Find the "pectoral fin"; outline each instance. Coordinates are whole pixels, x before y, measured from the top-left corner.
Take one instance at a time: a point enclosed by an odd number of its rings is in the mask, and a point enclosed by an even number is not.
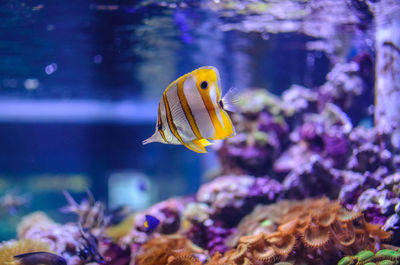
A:
[[[240,99],[239,90],[235,89],[237,88],[232,88],[228,90],[228,91],[222,99],[220,103],[220,106],[225,110],[232,112],[241,112],[239,103]]]

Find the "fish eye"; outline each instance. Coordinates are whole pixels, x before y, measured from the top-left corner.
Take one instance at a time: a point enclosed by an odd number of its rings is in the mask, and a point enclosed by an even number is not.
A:
[[[203,89],[207,89],[209,85],[207,81],[203,81],[200,83],[200,87]]]

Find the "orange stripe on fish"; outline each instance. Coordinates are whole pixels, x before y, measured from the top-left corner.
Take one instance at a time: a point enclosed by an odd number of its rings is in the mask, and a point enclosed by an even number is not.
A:
[[[227,134],[225,130],[219,120],[216,112],[215,107],[211,100],[210,95],[210,87],[214,84],[218,84],[217,79],[215,72],[211,69],[205,69],[197,74],[197,83],[196,85],[200,93],[201,97],[211,119],[213,125],[215,129],[215,133],[214,137],[208,139],[218,139],[225,138]],[[209,86],[205,89],[201,88],[201,83],[205,80],[207,80]],[[220,95],[217,88],[217,96]]]
[[[200,132],[193,114],[186,98],[184,94],[183,88],[183,84],[186,79],[187,78],[182,78],[182,79],[178,81],[177,86],[178,96],[180,101],[179,101],[181,105],[186,117],[195,136],[199,139],[203,138],[203,137]]]
[[[167,118],[167,122],[170,130],[177,139],[183,144],[183,142],[181,138],[177,132],[175,125],[173,122],[171,114],[170,109],[167,98],[165,93],[164,91],[163,98],[163,99],[165,107]]]
[[[160,107],[160,103],[158,106],[158,130],[161,135],[163,139],[166,143],[168,142],[165,136],[165,134],[163,130],[162,129],[161,114]]]
[[[166,94],[164,91],[163,98],[164,102],[166,111],[168,124],[170,129],[173,134],[179,141],[180,142],[189,149],[196,152],[200,153],[204,153],[205,151],[205,149],[203,150],[195,147],[197,146],[192,143],[185,143],[180,136],[174,123],[173,120],[171,113],[170,108],[167,97],[166,98]]]

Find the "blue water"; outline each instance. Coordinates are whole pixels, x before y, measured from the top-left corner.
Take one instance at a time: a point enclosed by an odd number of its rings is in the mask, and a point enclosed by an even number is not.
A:
[[[143,147],[140,142],[154,132],[157,103],[166,86],[176,78],[202,65],[213,65],[219,69],[224,91],[233,86],[242,89],[254,86],[266,88],[278,95],[294,83],[312,87],[323,84],[330,66],[327,58],[321,51],[306,51],[305,42],[313,38],[295,33],[277,34],[265,39],[258,33],[245,33],[237,31],[221,31],[220,26],[225,22],[217,14],[203,7],[202,2],[191,1],[163,4],[158,2],[106,1],[32,1],[12,0],[0,5],[0,196],[11,190],[30,195],[31,203],[20,210],[20,215],[36,210],[43,210],[60,219],[57,209],[65,204],[61,190],[68,189],[81,199],[83,190],[86,185],[94,192],[95,197],[106,202],[109,200],[110,176],[117,172],[139,172],[144,174],[154,183],[148,194],[152,203],[169,197],[194,193],[200,184],[205,171],[213,169],[218,162],[213,154],[200,156],[181,146],[154,144]],[[19,217],[9,217],[7,224],[11,229],[0,228],[0,240],[11,236]],[[51,183],[42,186],[36,183]]]

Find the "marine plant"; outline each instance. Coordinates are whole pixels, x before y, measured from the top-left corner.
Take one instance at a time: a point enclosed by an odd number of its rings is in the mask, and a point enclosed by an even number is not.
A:
[[[244,235],[239,238],[237,246],[221,257],[221,262],[226,260],[235,264],[255,263],[274,264],[274,262],[295,260],[297,262],[305,262],[308,264],[324,264],[338,258],[338,253],[351,254],[363,249],[368,249],[372,251],[379,250],[381,241],[390,238],[390,233],[383,231],[379,225],[367,223],[361,213],[349,211],[340,205],[339,201],[331,201],[325,197],[318,199],[307,199],[303,201],[289,203],[285,202],[276,204],[277,207],[283,210],[280,218],[275,220],[276,230],[271,233],[262,232],[255,234]],[[260,220],[260,227],[266,220]]]
[[[49,244],[39,240],[22,239],[17,241],[15,240],[11,240],[0,244],[0,264],[3,265],[15,261],[14,256],[25,253],[34,252],[51,252],[51,248],[50,248]]]
[[[357,253],[356,255],[343,257],[338,263],[338,265],[392,265],[396,265],[400,264],[400,249],[395,250],[393,249],[382,249],[375,253],[369,250],[363,250]]]

